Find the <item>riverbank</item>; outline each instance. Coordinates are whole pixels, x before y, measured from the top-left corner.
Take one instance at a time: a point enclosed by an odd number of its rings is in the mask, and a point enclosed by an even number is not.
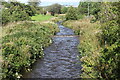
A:
[[[32,64],[37,60],[35,59],[40,58],[44,56],[43,51],[44,48],[48,46],[52,43],[50,36],[53,36],[56,32],[60,31],[59,30],[56,24],[52,22],[34,22],[25,21],[21,22],[18,22],[11,25],[4,26],[3,29],[2,45],[3,49],[2,54],[3,54],[3,58],[4,62],[3,63],[3,78],[9,79],[13,79],[20,78],[22,75],[22,71],[29,71],[30,69],[31,64]]]
[[[82,62],[82,71],[81,78],[96,78],[99,73],[95,70],[96,69],[94,68],[99,66],[98,59],[99,61],[100,52],[99,54],[100,48],[100,47],[98,39],[98,35],[100,32],[99,23],[95,22],[97,23],[90,23],[90,19],[86,18],[87,19],[77,20],[66,21],[62,24],[74,30],[75,34],[80,36],[80,44],[78,46],[79,51],[80,55],[80,59],[81,57],[80,61]]]

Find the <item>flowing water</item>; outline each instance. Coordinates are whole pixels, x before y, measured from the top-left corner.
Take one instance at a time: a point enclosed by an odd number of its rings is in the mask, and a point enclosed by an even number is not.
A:
[[[59,32],[54,36],[52,37],[53,41],[53,44],[52,44],[48,47],[44,49],[44,58],[43,58],[39,60],[37,60],[37,61],[33,67],[33,70],[31,72],[27,73],[25,73],[24,78],[80,78],[81,70],[80,61],[78,57],[79,55],[78,51],[77,46],[79,43],[79,39],[76,35],[75,37],[74,34],[73,30],[70,29],[65,27],[58,23],[59,29],[60,27],[60,32]]]

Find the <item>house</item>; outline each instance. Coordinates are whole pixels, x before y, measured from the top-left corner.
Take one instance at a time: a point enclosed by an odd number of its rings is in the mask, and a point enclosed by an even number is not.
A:
[[[0,9],[4,8],[2,7],[4,6],[0,4]]]
[[[46,14],[47,15],[51,15],[51,12],[47,11]]]

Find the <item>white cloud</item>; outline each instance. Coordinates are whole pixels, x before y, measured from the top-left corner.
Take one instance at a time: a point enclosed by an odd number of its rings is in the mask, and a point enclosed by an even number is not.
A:
[[[41,0],[41,2],[47,2],[45,3],[49,2],[53,2],[55,3],[62,2],[80,2],[80,0]],[[26,2],[28,2],[28,0],[17,0],[17,1],[25,3]],[[7,1],[9,0],[4,0]]]
[[[41,2],[47,2],[45,3],[50,2],[54,3],[65,2],[76,2],[85,1],[88,2],[86,1],[98,2],[102,2],[100,1],[105,2],[116,2],[120,1],[120,0],[41,0]],[[27,0],[16,0],[23,3],[27,3],[29,1]],[[4,0],[7,1],[9,0]],[[15,0],[13,0],[13,1],[14,1]]]
[[[80,2],[80,0],[41,0],[41,2]]]

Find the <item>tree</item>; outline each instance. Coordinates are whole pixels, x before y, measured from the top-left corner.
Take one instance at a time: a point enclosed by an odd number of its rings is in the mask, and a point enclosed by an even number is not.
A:
[[[62,7],[61,10],[62,15],[63,14],[67,13],[68,7]]]
[[[30,5],[35,7],[40,6],[38,5],[42,2],[39,0],[29,0],[28,3]]]
[[[22,4],[24,3],[15,2],[11,2],[9,3],[4,3],[4,5],[3,3],[4,7],[2,11],[2,22],[3,24],[7,24],[8,22],[21,21],[26,20],[30,20],[30,16],[32,16],[36,14],[36,10],[33,6]]]
[[[68,10],[66,16],[66,20],[77,20],[78,19],[77,16],[77,12],[75,8],[71,6]]]
[[[86,2],[80,2],[78,8],[79,15],[80,14],[85,14],[86,15],[88,11],[87,9],[88,7],[88,3]]]
[[[6,24],[6,23],[10,22],[9,17],[10,13],[8,9],[2,9],[2,24]]]
[[[61,5],[56,3],[57,4],[54,4],[50,6],[47,7],[47,9],[50,13],[51,11],[54,16],[55,12],[56,14],[60,14],[61,12]]]
[[[96,2],[98,3],[94,2],[80,2],[78,8],[78,14],[86,15],[87,16],[89,12],[89,15],[94,15],[97,20],[98,18],[98,14],[100,11],[101,6],[101,2]]]

